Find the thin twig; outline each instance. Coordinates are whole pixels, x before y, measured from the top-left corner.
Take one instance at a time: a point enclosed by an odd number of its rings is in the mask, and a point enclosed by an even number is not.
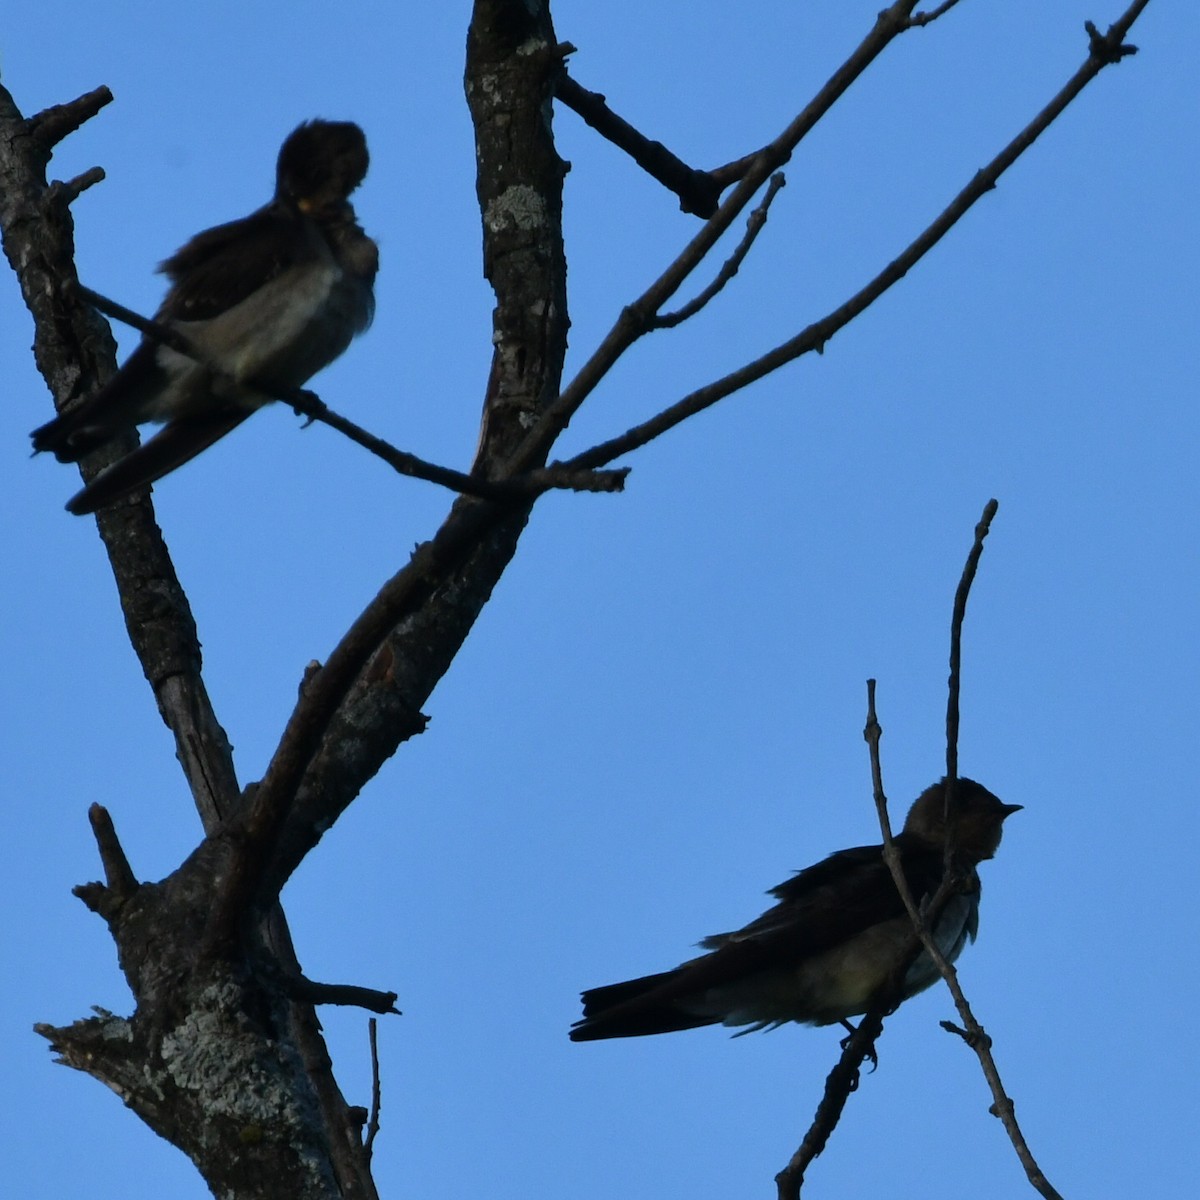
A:
[[[778,137],[755,156],[738,183],[692,240],[638,299],[624,308],[614,325],[570,383],[544,411],[515,452],[509,458],[501,475],[509,478],[542,459],[584,401],[626,351],[650,329],[650,321],[693,272],[747,206],[770,175],[786,163],[799,143],[895,38],[904,32],[917,0],[898,0],[878,14],[872,30],[813,98]]]
[[[927,12],[913,14],[909,21],[911,27],[922,27],[932,23],[957,5],[960,0],[943,0],[943,2]]]
[[[943,1027],[959,1035],[976,1054],[993,1097],[993,1104],[989,1110],[1001,1120],[1030,1183],[1047,1200],[1063,1200],[1049,1182],[1032,1154],[1016,1119],[1013,1102],[1006,1092],[991,1051],[992,1040],[975,1016],[959,983],[956,970],[933,945],[926,929],[923,935],[927,950],[949,989],[962,1022],[962,1028],[943,1021]],[[961,661],[961,633],[970,591],[992,521],[998,509],[998,502],[993,498],[987,504],[975,529],[973,542],[955,596],[951,625],[950,668],[946,725],[947,733],[947,779],[952,780],[957,774]]]
[[[110,100],[105,88],[28,120],[0,84],[0,220],[5,248],[34,323],[34,355],[58,406],[107,382],[115,369],[115,350],[107,324],[72,288],[76,275],[71,221],[63,219],[62,191],[56,204],[45,178],[46,141],[61,135]],[[213,831],[240,791],[229,745],[204,685],[196,623],[149,504],[114,507],[98,515],[97,529],[105,545],[121,601],[131,645],[150,684],[162,718],[175,740],[177,755],[206,830]],[[124,450],[132,448],[132,438],[125,438]]]
[[[523,501],[551,489],[603,492],[621,492],[628,470],[619,472],[544,468],[515,479],[495,482],[434,464],[395,447],[330,409],[316,394],[306,389],[286,387],[255,380],[236,380],[177,328],[151,320],[80,284],[80,295],[104,314],[133,327],[145,335],[204,365],[216,378],[236,386],[248,388],[289,405],[299,414],[331,427],[388,464],[400,474],[434,483],[459,493],[502,502]]]
[[[702,310],[735,276],[758,235],[766,223],[769,207],[786,182],[783,173],[776,173],[772,177],[761,202],[750,214],[742,240],[709,285],[690,301],[674,312],[656,316],[653,320],[654,328],[673,328]]]
[[[945,958],[929,931],[937,925],[942,908],[958,887],[955,874],[948,865],[941,882],[923,914],[905,878],[893,838],[882,779],[879,748],[882,732],[875,705],[875,680],[867,680],[868,710],[864,736],[869,746],[874,795],[884,841],[883,855],[914,928],[908,947],[900,954],[887,986],[875,998],[827,1080],[825,1093],[809,1130],[789,1165],[776,1178],[779,1200],[798,1200],[806,1166],[820,1153],[838,1121],[848,1095],[857,1084],[857,1070],[882,1030],[882,1019],[903,994],[904,981],[911,963],[923,948],[946,981],[964,1026],[942,1021],[942,1027],[961,1036],[977,1054],[995,1100],[989,1111],[1001,1118],[1032,1186],[1047,1200],[1062,1200],[1033,1158],[1016,1122],[1012,1101],[1005,1092],[991,1053],[991,1039],[972,1013],[952,964]],[[961,618],[991,517],[995,511],[994,500],[986,508],[955,600],[956,636],[961,633]],[[848,1064],[847,1058],[852,1051],[860,1057]]]
[[[868,708],[864,736],[868,744],[874,801],[883,840],[882,854],[913,927],[913,933],[907,945],[897,958],[892,977],[901,989],[909,969],[922,949],[929,953],[936,964],[944,963],[949,970],[953,969],[941,952],[930,931],[939,924],[942,913],[952,896],[960,891],[961,874],[949,853],[949,838],[942,876],[936,891],[919,905],[909,886],[895,842],[888,812],[888,803],[882,777],[880,746],[882,731],[876,708],[876,679],[867,679]],[[946,828],[951,829],[950,822],[946,820]]]
[[[433,593],[496,526],[506,519],[518,519],[499,506],[466,498],[458,504],[432,539],[417,546],[408,564],[387,581],[339,641],[319,671],[308,678],[266,770],[234,834],[237,853],[216,894],[205,938],[215,950],[235,939],[252,903],[272,903],[287,874],[276,881],[273,893],[264,886],[272,852],[302,780],[338,708],[387,633],[421,608]]]
[[[711,170],[708,174],[723,188],[744,178],[759,157],[765,152],[769,151],[770,146],[764,146],[720,167]]]
[[[372,1156],[374,1142],[380,1127],[381,1095],[381,1080],[377,1040],[377,1018],[370,1018],[368,1025],[372,1072],[372,1097],[371,1108],[364,1145],[364,1154],[369,1164]]]
[[[958,756],[958,740],[960,719],[959,704],[961,685],[961,636],[968,598],[983,550],[983,544],[998,509],[998,501],[993,498],[986,505],[974,532],[974,541],[957,588],[952,612],[946,726],[946,774],[949,782],[957,778]]]
[[[563,70],[555,86],[556,97],[605,138],[629,155],[649,175],[679,197],[681,210],[707,219],[716,212],[722,187],[706,172],[690,167],[659,142],[648,138],[609,108],[604,95],[585,89]]]
[[[873,1009],[860,1020],[856,1029],[844,1043],[841,1056],[827,1077],[824,1091],[809,1129],[787,1165],[775,1177],[778,1200],[798,1200],[807,1167],[824,1149],[839,1120],[848,1098],[858,1087],[862,1062],[874,1053],[874,1045],[882,1031],[884,1014]]]
[[[1105,66],[1118,61],[1134,48],[1123,45],[1120,40],[1149,0],[1136,0],[1105,37],[1090,39],[1089,56],[1062,89],[1008,145],[960,191],[953,201],[897,258],[841,306],[765,354],[716,381],[694,391],[645,422],[619,436],[572,457],[563,465],[596,469],[652,441],[680,423],[809,352],[822,352],[828,340],[902,279],[996,183]],[[556,403],[574,410],[579,391],[590,392],[615,359],[620,322]],[[740,192],[735,192],[726,202],[724,209]]]
[[[962,1028],[943,1021],[943,1027],[958,1034],[975,1051],[995,1102],[988,1110],[1001,1119],[1032,1187],[1048,1200],[1062,1200],[1033,1157],[1016,1120],[1013,1102],[1005,1091],[991,1051],[992,1040],[974,1014],[960,984],[955,967],[943,954],[930,932],[937,924],[941,905],[954,889],[954,873],[948,860],[942,882],[924,913],[919,909],[904,877],[886,816],[879,759],[879,726],[875,711],[874,681],[868,681],[868,716],[866,734],[871,752],[872,774],[876,789],[876,802],[885,843],[884,856],[913,925],[915,935],[948,986],[962,1023]],[[975,576],[984,541],[998,506],[994,499],[985,508],[956,593],[951,632],[951,687],[954,722],[948,721],[948,761],[957,762],[957,729],[958,665],[961,659],[961,627],[971,584]]]
[[[880,747],[882,732],[876,709],[876,679],[867,679],[867,719],[864,731],[864,737],[868,744],[875,805],[883,839],[883,859],[888,866],[915,931],[919,934],[925,930],[925,923],[905,878],[898,853],[896,849],[888,811],[888,804],[882,778]]]
[[[869,1056],[874,1058],[874,1047],[882,1032],[884,1019],[897,1008],[904,995],[904,985],[909,968],[921,949],[921,943],[915,931],[899,953],[885,983],[874,997],[854,1032],[843,1044],[841,1057],[827,1078],[824,1092],[809,1129],[788,1164],[776,1177],[778,1200],[798,1200],[806,1169],[813,1159],[822,1152],[837,1124],[849,1096],[858,1086],[862,1062]],[[922,919],[904,879],[894,847],[883,788],[879,755],[879,744],[882,733],[875,710],[875,680],[868,680],[868,715],[863,734],[869,745],[875,798],[885,842],[884,856],[886,861],[889,846],[895,861],[889,863],[910,916],[916,924]],[[944,878],[931,904],[931,911],[939,912],[953,891],[950,881]]]
[[[922,946],[938,960],[945,961],[929,930],[936,926],[942,911],[951,896],[958,890],[959,878],[951,862],[947,861],[939,886],[922,910],[912,893],[903,870],[900,853],[896,848],[888,811],[888,804],[882,778],[880,743],[882,735],[875,704],[876,680],[867,679],[868,709],[864,737],[868,744],[875,805],[883,839],[882,855],[913,926],[914,934],[907,947],[898,957],[894,974],[898,973],[902,980]]]

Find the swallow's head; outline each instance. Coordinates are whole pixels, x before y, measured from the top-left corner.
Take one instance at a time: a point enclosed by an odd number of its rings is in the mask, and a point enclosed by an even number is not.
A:
[[[315,119],[300,124],[282,144],[277,164],[276,197],[294,204],[303,213],[316,216],[333,213],[341,208],[366,175],[369,159],[365,136],[358,124]]]
[[[970,779],[959,778],[955,781],[951,802],[952,839],[956,850],[963,859],[975,863],[993,857],[1001,841],[1003,821],[1024,806],[1006,804],[981,785]],[[905,821],[903,832],[942,848],[946,841],[945,809],[946,783],[944,779],[925,790],[914,803]]]

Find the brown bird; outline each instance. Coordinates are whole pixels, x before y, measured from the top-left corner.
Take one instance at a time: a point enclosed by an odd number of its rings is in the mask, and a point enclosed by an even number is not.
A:
[[[301,124],[284,142],[277,160],[275,198],[250,216],[201,232],[159,267],[172,284],[155,318],[182,333],[219,371],[145,337],[110,383],[31,434],[35,451],[51,450],[61,462],[75,462],[142,422],[166,422],[163,430],[110,466],[67,503],[68,511],[84,515],[148,485],[193,458],[273,398],[251,384],[279,390],[298,387],[340,355],[372,321],[379,250],[358,224],[348,198],[365,176],[369,161],[364,133],[355,123],[314,120]]]
[[[742,929],[709,937],[699,944],[708,952],[665,972],[582,992],[584,1018],[569,1031],[572,1040],[581,1041],[656,1034],[714,1024],[746,1026],[745,1033],[793,1022],[823,1026],[863,1014],[888,977],[911,934],[911,923],[878,844],[839,851],[770,891],[779,903]],[[958,862],[967,872],[966,888],[949,899],[933,932],[940,950],[952,962],[977,932],[980,885],[975,865],[993,856],[1001,840],[1003,820],[1023,806],[1005,804],[978,783],[961,777],[953,787],[950,836]],[[933,895],[942,879],[947,830],[944,818],[945,780],[925,790],[910,809],[902,831],[894,838],[908,886],[918,904]],[[905,975],[904,999],[930,987],[939,974],[924,951]]]

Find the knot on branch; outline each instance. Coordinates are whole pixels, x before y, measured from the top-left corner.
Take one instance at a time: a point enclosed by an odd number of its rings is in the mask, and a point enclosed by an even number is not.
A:
[[[958,1036],[975,1051],[991,1049],[993,1043],[991,1038],[982,1027],[968,1030],[958,1026],[949,1020],[943,1020],[938,1023],[945,1030]]]
[[[1107,65],[1115,64],[1125,57],[1135,54],[1139,51],[1136,46],[1123,43],[1121,36],[1114,27],[1106,34],[1101,34],[1093,22],[1085,21],[1085,29],[1089,38],[1089,52],[1091,57]]]

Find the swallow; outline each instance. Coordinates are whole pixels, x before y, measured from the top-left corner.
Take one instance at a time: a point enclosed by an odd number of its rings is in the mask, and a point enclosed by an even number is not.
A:
[[[274,199],[249,216],[201,232],[158,267],[171,284],[155,318],[186,337],[211,367],[146,336],[107,385],[31,433],[35,453],[50,450],[61,462],[75,462],[145,421],[166,423],[149,440],[101,472],[65,506],[76,515],[88,514],[152,483],[199,454],[272,399],[255,385],[274,390],[297,388],[340,355],[371,324],[374,308],[373,286],[378,266],[378,246],[361,228],[348,198],[366,176],[369,160],[364,132],[355,123],[314,120],[300,124],[285,140],[278,155]]]
[[[707,952],[668,971],[582,992],[583,1017],[570,1031],[571,1040],[583,1041],[657,1034],[716,1024],[744,1028],[735,1036],[792,1022],[821,1026],[863,1014],[891,975],[913,928],[878,844],[845,849],[804,870],[770,891],[778,903],[738,931],[713,935],[699,944]],[[965,872],[964,884],[943,909],[933,934],[940,950],[952,962],[977,934],[980,887],[976,866],[997,852],[1005,819],[1024,806],[1005,804],[978,783],[960,777],[953,788],[950,837],[956,862]],[[894,839],[908,886],[918,905],[932,897],[943,876],[947,834],[944,780],[926,789],[911,807],[902,830]],[[924,951],[906,972],[903,999],[929,988],[940,975]]]

